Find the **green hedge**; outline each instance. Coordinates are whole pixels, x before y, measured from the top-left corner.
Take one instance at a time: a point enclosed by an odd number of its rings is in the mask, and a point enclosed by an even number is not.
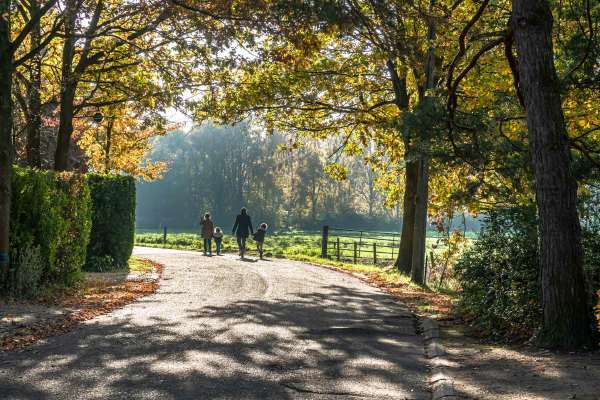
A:
[[[92,203],[92,228],[85,270],[96,271],[102,271],[125,267],[131,255],[134,243],[135,233],[135,180],[129,176],[114,176],[91,174],[88,178],[88,183],[91,191]]]
[[[3,290],[9,294],[15,296],[34,296],[40,288],[51,285],[71,285],[80,278],[81,270],[85,262],[91,224],[91,202],[90,193],[85,176],[71,173],[58,173],[18,168],[14,168],[12,181],[13,193],[11,212],[11,234],[10,238],[11,258],[11,269]]]

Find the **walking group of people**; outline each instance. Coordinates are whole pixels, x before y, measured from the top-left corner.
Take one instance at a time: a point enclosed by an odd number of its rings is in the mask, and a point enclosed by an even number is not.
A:
[[[258,229],[254,231],[250,215],[247,212],[246,208],[242,208],[240,213],[236,218],[232,231],[232,235],[235,235],[239,250],[239,256],[243,259],[246,251],[246,242],[251,233],[257,245],[257,250],[261,259],[263,259],[264,243],[265,238],[268,227],[267,223],[261,223]],[[214,222],[212,221],[210,213],[206,213],[201,221],[201,235],[203,239],[203,245],[204,255],[212,255],[212,240],[215,241],[217,255],[221,255],[222,245],[224,235],[221,227],[215,227]]]

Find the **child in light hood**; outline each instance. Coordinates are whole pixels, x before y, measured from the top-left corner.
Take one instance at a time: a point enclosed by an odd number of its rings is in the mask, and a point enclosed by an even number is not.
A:
[[[261,260],[262,258],[263,260],[263,249],[266,232],[268,228],[268,226],[266,223],[262,223],[257,231],[254,233],[253,238],[256,241],[257,245],[257,249]]]
[[[213,232],[213,237],[215,241],[216,247],[216,251],[217,255],[221,255],[221,249],[223,237],[224,236],[222,231],[220,227],[216,227],[214,233]]]

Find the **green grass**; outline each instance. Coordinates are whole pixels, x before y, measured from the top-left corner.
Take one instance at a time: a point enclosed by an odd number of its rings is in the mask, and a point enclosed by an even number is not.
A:
[[[373,264],[373,243],[377,243],[377,258],[378,264],[386,265],[391,264],[398,254],[398,239],[391,236],[364,233],[362,237],[341,237],[330,234],[328,255],[332,258],[337,259],[336,245],[339,237],[340,247],[340,261],[354,261],[354,243],[357,243],[357,263]],[[291,231],[267,234],[265,245],[265,252],[268,257],[284,258],[303,257],[319,257],[321,253],[321,233],[317,232]],[[140,246],[202,251],[202,241],[197,233],[181,231],[169,232],[167,236],[167,241],[164,245],[162,232],[142,230],[136,233],[136,244]],[[237,246],[234,236],[226,235],[223,241],[223,252],[237,252]],[[437,245],[437,238],[427,238],[428,252],[432,250],[438,252],[442,250],[441,246]],[[248,246],[250,254],[255,254],[255,243],[249,239]],[[394,249],[387,247],[383,245],[394,245]]]

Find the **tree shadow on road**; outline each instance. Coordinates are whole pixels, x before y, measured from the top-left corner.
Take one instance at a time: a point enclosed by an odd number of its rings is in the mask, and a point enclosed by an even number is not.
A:
[[[191,399],[234,398],[254,399],[343,398],[429,398],[424,388],[427,376],[421,338],[414,333],[415,320],[407,310],[397,304],[387,295],[376,290],[368,291],[333,285],[324,285],[320,288],[294,293],[283,298],[260,298],[219,305],[173,309],[173,315],[152,312],[159,306],[156,299],[140,304],[149,315],[139,324],[126,317],[101,319],[22,352],[3,354],[0,360],[0,394],[10,399],[73,398],[103,399],[110,397],[138,399],[147,398]],[[547,398],[547,392],[517,388],[524,398]],[[525,374],[527,366],[517,365],[519,360],[507,360],[506,369],[517,368]],[[561,370],[561,377],[568,377],[573,371]],[[493,378],[484,383],[492,390]],[[549,385],[556,379],[549,375],[546,379]]]
[[[391,304],[388,296],[377,293],[367,293],[339,286],[326,286],[315,292],[297,293],[286,299],[259,299],[220,306],[193,308],[180,311],[179,317],[149,316],[145,325],[135,325],[127,319],[108,319],[85,325],[74,331],[52,339],[46,344],[33,347],[24,352],[7,354],[6,361],[0,364],[0,389],[6,398],[105,398],[109,394],[130,398],[273,398],[282,399],[339,396],[371,396],[379,398],[403,398],[401,393],[414,394],[413,398],[424,398],[425,364],[422,358],[422,345],[420,337],[414,334],[413,319],[405,310]]]

